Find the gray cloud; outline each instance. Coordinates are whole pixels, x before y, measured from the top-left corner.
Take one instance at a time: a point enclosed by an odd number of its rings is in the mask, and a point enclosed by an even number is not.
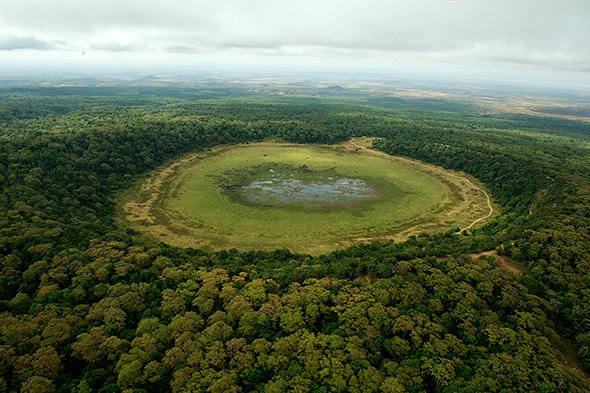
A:
[[[434,61],[531,64],[557,68],[586,69],[590,61],[590,0],[545,0],[525,1],[503,0],[354,0],[303,0],[293,1],[259,0],[218,0],[214,2],[201,0],[85,0],[38,1],[34,0],[4,0],[0,12],[0,50],[21,49],[89,49],[136,52],[141,51],[187,53],[227,53],[323,57],[327,56],[414,59]]]
[[[7,51],[24,49],[45,50],[56,49],[57,47],[55,44],[29,36],[25,37],[21,36],[12,36],[7,37],[0,37],[0,51]]]

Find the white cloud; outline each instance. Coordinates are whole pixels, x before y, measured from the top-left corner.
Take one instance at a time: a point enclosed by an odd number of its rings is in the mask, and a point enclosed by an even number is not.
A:
[[[0,10],[0,50],[43,49],[100,50],[123,52],[253,54],[319,57],[335,56],[356,58],[363,56],[374,58],[426,59],[432,61],[460,61],[476,63],[523,63],[559,68],[586,69],[590,63],[590,0],[539,0],[533,1],[495,0],[363,0],[307,0],[289,1],[267,0],[218,0],[214,2],[201,0],[45,0],[3,0]]]

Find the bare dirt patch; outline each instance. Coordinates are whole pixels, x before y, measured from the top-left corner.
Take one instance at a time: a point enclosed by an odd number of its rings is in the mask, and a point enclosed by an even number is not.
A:
[[[524,271],[524,267],[514,261],[510,258],[506,256],[499,255],[495,250],[491,251],[487,251],[479,253],[470,254],[470,257],[474,260],[487,256],[495,258],[499,262],[499,266],[512,272],[518,277],[522,275]]]

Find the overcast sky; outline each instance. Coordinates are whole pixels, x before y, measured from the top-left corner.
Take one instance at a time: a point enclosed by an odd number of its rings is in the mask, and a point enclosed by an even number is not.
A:
[[[73,55],[100,53],[102,59],[158,59],[183,57],[193,59],[248,59],[252,61],[310,61],[358,64],[388,64],[395,63],[494,65],[590,72],[590,0],[288,0],[0,0],[0,64],[35,63],[36,59],[66,64],[71,61]]]

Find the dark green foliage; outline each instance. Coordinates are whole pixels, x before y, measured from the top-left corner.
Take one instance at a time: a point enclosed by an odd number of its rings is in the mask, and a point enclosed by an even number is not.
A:
[[[563,356],[575,342],[581,366],[590,369],[590,166],[587,151],[590,131],[585,123],[510,115],[480,116],[456,103],[426,103],[431,111],[415,111],[411,103],[315,98],[252,96],[216,98],[231,94],[224,90],[72,88],[16,90],[0,94],[0,391],[113,392],[126,389],[137,391],[430,391],[589,391],[588,378],[565,364]],[[447,233],[414,237],[403,243],[368,243],[317,257],[293,254],[286,250],[242,253],[232,249],[213,253],[149,243],[136,234],[115,225],[114,196],[142,174],[184,153],[223,144],[275,138],[298,142],[332,143],[363,135],[379,137],[374,146],[386,152],[407,156],[471,174],[487,185],[503,213],[489,223],[466,234]],[[524,271],[518,278],[489,255],[474,259],[467,254],[491,250],[514,259]]]

